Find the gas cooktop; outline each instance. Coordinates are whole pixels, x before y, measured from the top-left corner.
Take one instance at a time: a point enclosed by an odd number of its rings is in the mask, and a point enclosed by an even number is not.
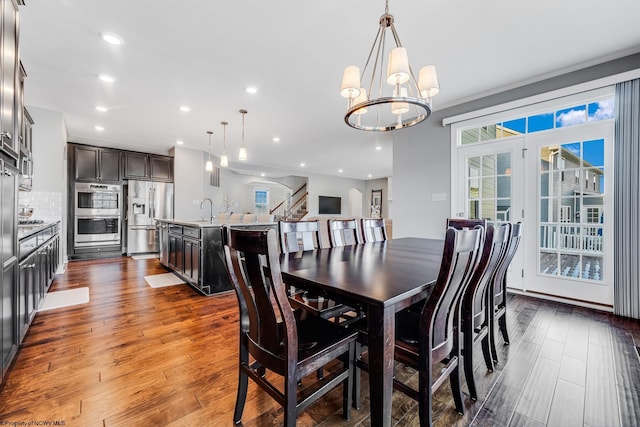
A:
[[[43,224],[44,222],[44,220],[40,219],[19,219],[18,222],[19,225],[30,225]]]

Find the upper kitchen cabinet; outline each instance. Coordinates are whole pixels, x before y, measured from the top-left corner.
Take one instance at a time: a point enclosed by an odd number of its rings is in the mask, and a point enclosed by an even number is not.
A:
[[[120,182],[122,178],[121,169],[121,151],[90,146],[73,145],[74,155],[74,176],[76,181],[97,182]]]
[[[14,160],[13,165],[17,166],[19,147],[17,119],[17,104],[22,108],[21,97],[15,95],[20,91],[18,87],[18,72],[19,67],[18,44],[19,21],[18,16],[18,2],[14,0],[2,0],[0,4],[1,9],[0,50],[0,62],[1,66],[0,75],[0,150]]]
[[[169,182],[173,182],[173,158],[169,157],[143,153],[124,151],[124,179],[147,180]]]

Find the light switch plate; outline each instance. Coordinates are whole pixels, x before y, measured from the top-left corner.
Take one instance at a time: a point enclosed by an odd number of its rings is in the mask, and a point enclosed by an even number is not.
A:
[[[447,196],[446,193],[432,193],[431,200],[434,201],[445,201],[447,200]]]

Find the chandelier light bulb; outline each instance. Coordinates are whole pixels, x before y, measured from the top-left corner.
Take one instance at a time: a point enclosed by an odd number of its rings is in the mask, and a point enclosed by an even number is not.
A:
[[[439,93],[439,85],[436,71],[435,66],[431,65],[420,68],[419,74],[418,85],[421,95],[426,98],[431,98]]]
[[[403,84],[410,80],[411,75],[406,47],[396,47],[390,52],[388,66],[387,79],[387,83],[391,85]]]

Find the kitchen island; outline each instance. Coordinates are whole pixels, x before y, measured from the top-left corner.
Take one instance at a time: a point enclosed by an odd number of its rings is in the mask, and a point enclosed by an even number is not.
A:
[[[277,228],[277,223],[273,222],[265,223],[223,223],[215,221],[197,220],[199,221],[159,219],[157,221],[159,232],[160,263],[171,270],[202,294],[211,295],[232,290],[225,267],[223,245],[223,227],[227,226],[254,229]]]

